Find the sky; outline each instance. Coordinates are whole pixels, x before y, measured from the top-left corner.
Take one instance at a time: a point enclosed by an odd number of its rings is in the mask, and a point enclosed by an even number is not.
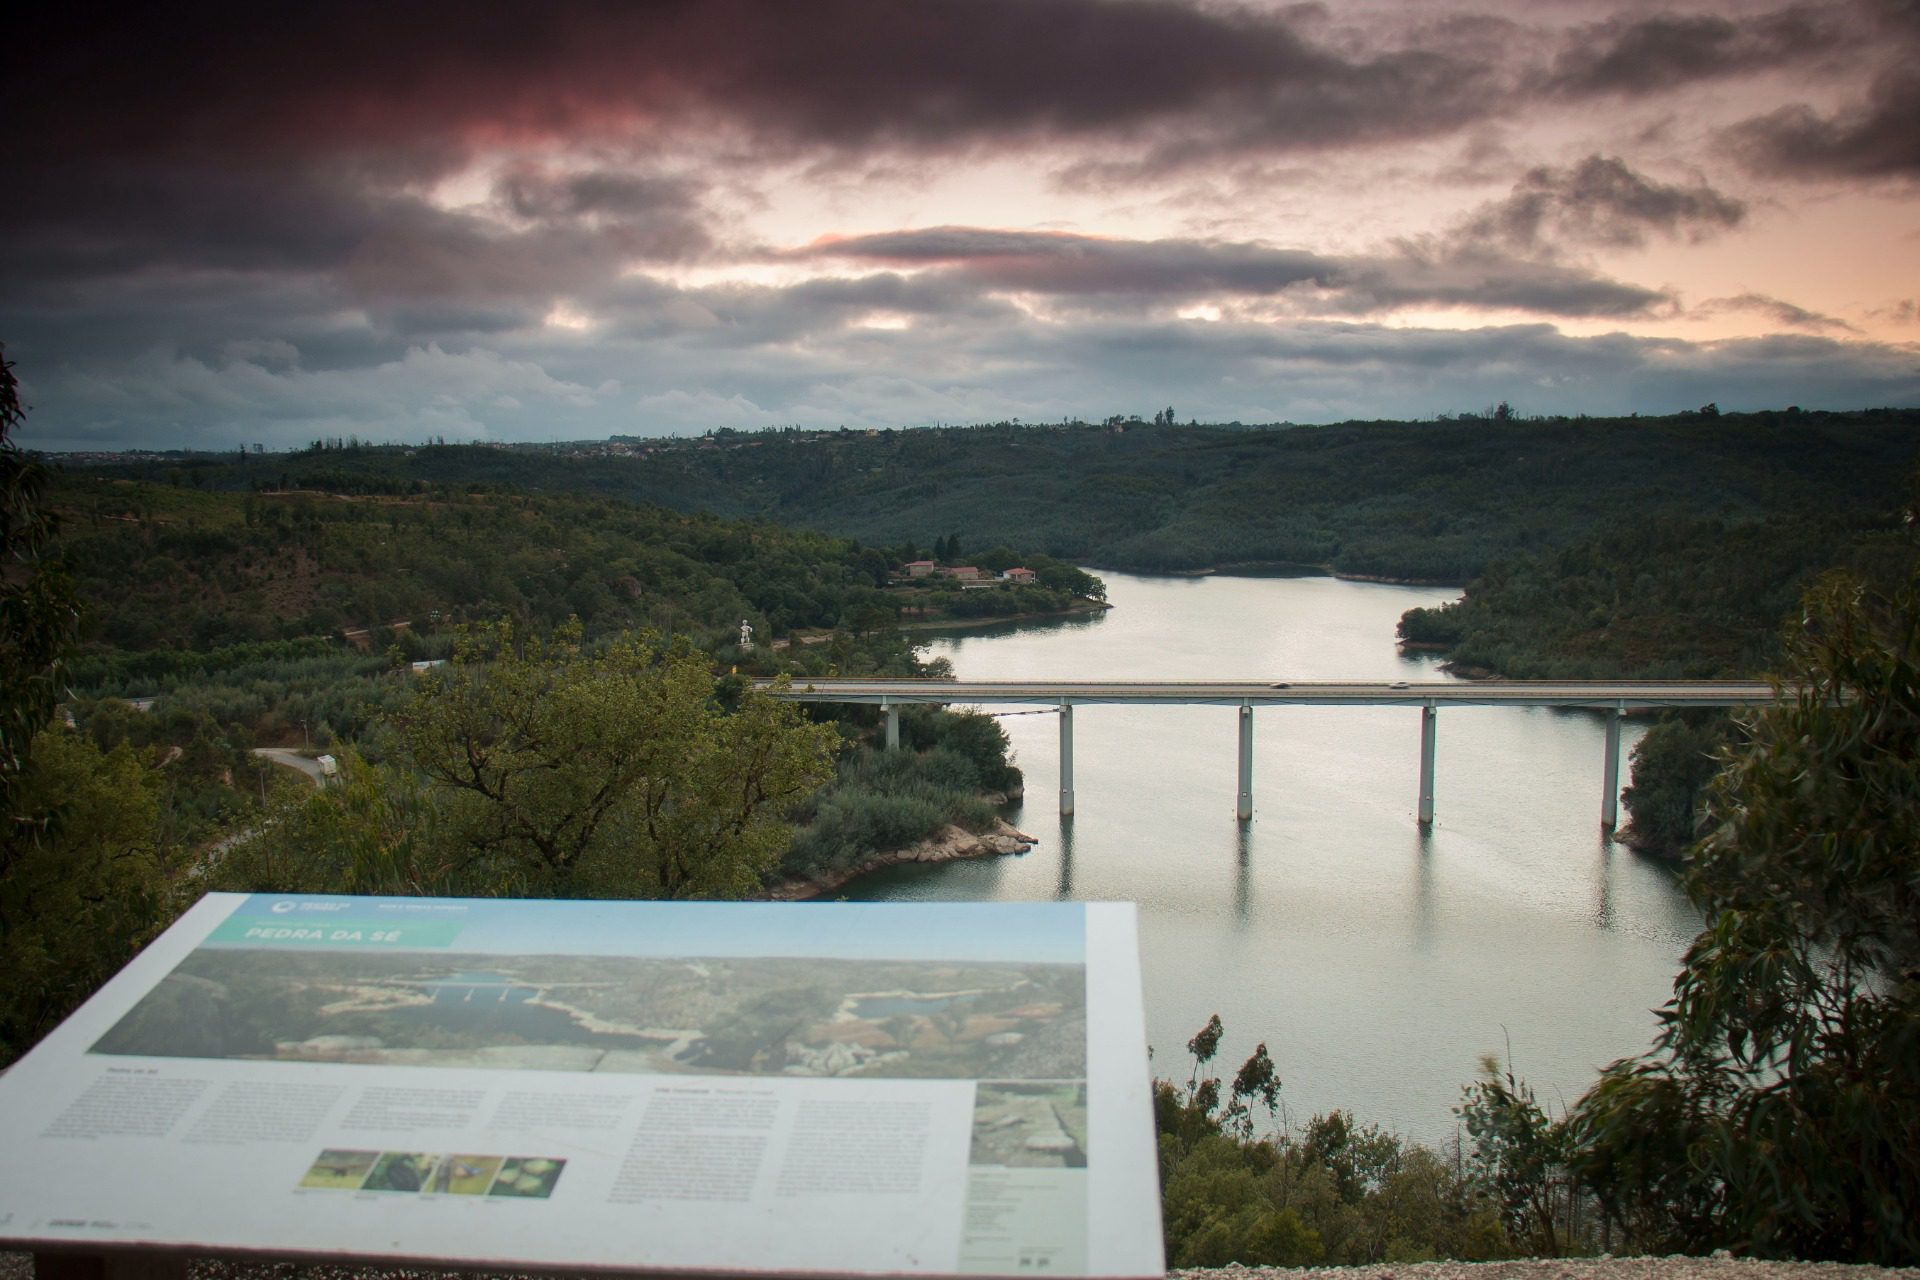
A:
[[[1179,421],[1315,422],[1479,411],[1504,400],[1524,415],[1920,405],[1920,1],[1501,0],[1231,4],[1181,0],[593,0],[549,6],[415,1],[278,6],[178,3],[111,25],[66,5],[10,21],[0,103],[7,188],[0,206],[0,335],[30,411],[17,441],[41,449],[300,447],[315,439],[536,441],[760,429],[1176,416]]]

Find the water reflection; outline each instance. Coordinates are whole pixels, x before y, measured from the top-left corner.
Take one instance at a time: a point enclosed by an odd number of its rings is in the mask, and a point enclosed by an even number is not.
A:
[[[1613,900],[1613,869],[1614,845],[1610,835],[1603,837],[1595,864],[1595,874],[1594,878],[1596,898],[1592,919],[1597,928],[1610,931],[1615,927],[1615,916]]]
[[[1433,950],[1437,934],[1437,916],[1434,877],[1434,839],[1431,827],[1423,828],[1415,826],[1412,862],[1415,871],[1412,883],[1412,942],[1417,950],[1425,952]]]
[[[1109,611],[1103,611],[967,627],[927,628],[914,630],[910,635],[916,644],[930,643],[940,646],[943,656],[953,657],[968,647],[972,642],[992,640],[1017,635],[1050,634],[1068,634],[1085,631],[1100,626],[1106,621]]]
[[[1237,821],[1235,833],[1236,857],[1233,910],[1237,925],[1244,927],[1250,918],[1252,898],[1251,887],[1251,821]]]
[[[848,886],[853,898],[1130,900],[1138,903],[1149,1041],[1174,1053],[1216,1011],[1227,1025],[1221,1060],[1240,1061],[1262,1039],[1275,1054],[1294,1116],[1345,1106],[1365,1120],[1436,1142],[1452,1130],[1451,1108],[1484,1052],[1504,1052],[1503,1026],[1536,1088],[1577,1096],[1601,1063],[1644,1049],[1697,916],[1664,867],[1608,843],[1597,831],[1605,716],[1451,707],[1438,725],[1435,826],[1423,834],[1413,820],[1419,781],[1419,716],[1402,707],[1260,709],[1255,727],[1252,823],[1235,823],[1237,755],[1234,717],[1221,707],[1087,707],[1076,714],[1076,818],[1057,817],[1058,722],[1048,715],[1004,718],[1032,802],[1008,817],[1042,841],[1028,857],[905,869]],[[1444,602],[1452,593],[1314,578],[1164,579],[1105,574],[1116,608],[1103,617],[964,633],[928,646],[968,678],[1445,679],[1431,655],[1399,653],[1392,637],[1401,610]],[[1623,726],[1623,760],[1645,724]]]
[[[1059,827],[1056,841],[1058,865],[1057,885],[1054,896],[1059,900],[1068,900],[1072,898],[1074,849],[1073,840],[1074,824],[1072,815],[1062,815],[1059,820]]]

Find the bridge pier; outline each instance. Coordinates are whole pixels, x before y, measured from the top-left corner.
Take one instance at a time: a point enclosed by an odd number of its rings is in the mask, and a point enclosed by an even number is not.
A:
[[[1437,720],[1437,708],[1431,700],[1422,705],[1420,781],[1417,818],[1419,826],[1426,828],[1431,826],[1434,813],[1434,775]]]
[[[1754,681],[1626,681],[1438,683],[1327,682],[1125,681],[810,680],[797,689],[759,678],[753,684],[782,700],[859,703],[883,708],[887,750],[900,749],[899,707],[904,704],[1000,703],[1057,707],[1060,718],[1060,814],[1068,818],[1075,810],[1072,751],[1072,707],[1077,704],[1238,706],[1239,774],[1235,808],[1237,820],[1245,824],[1252,815],[1252,713],[1256,707],[1278,705],[1419,705],[1422,713],[1421,752],[1417,821],[1424,832],[1432,826],[1434,807],[1437,704],[1576,707],[1607,714],[1601,825],[1609,833],[1618,824],[1621,722],[1625,711],[1662,707],[1750,707],[1770,704],[1781,692],[1767,683]]]
[[[1253,710],[1251,705],[1243,702],[1239,709],[1238,729],[1238,791],[1236,809],[1236,819],[1242,823],[1250,820],[1252,813],[1252,782]]]
[[[1074,794],[1072,774],[1073,763],[1072,746],[1072,703],[1064,698],[1060,700],[1059,719],[1059,799],[1061,816],[1066,817],[1074,814]]]
[[[1616,828],[1619,790],[1619,758],[1622,708],[1616,707],[1608,711],[1605,728],[1605,752],[1603,770],[1603,791],[1601,813],[1601,828],[1610,833]]]

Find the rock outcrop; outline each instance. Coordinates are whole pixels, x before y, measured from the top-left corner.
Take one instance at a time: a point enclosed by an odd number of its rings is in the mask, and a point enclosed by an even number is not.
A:
[[[948,825],[932,836],[903,849],[881,853],[859,866],[818,879],[800,879],[783,881],[770,886],[761,896],[766,899],[780,901],[801,901],[829,893],[861,875],[886,867],[911,863],[937,863],[1024,853],[1037,842],[1036,838],[1021,832],[1004,821],[997,821],[993,828],[983,833],[970,832],[958,826]]]

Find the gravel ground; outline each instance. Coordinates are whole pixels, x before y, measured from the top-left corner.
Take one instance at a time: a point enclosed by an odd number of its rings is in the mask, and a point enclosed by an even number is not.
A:
[[[1532,1259],[1485,1263],[1435,1262],[1343,1268],[1310,1268],[1294,1269],[1230,1266],[1222,1269],[1173,1271],[1168,1274],[1181,1280],[1311,1280],[1319,1276],[1331,1280],[1920,1280],[1920,1268],[1891,1268],[1867,1265],[1768,1261],[1735,1259],[1722,1253],[1710,1258],[1680,1256],[1582,1259]]]
[[[1920,1268],[1891,1268],[1867,1265],[1741,1260],[1722,1255],[1706,1258],[1680,1256],[1552,1260],[1531,1259],[1488,1263],[1437,1262],[1345,1268],[1273,1268],[1230,1266],[1222,1269],[1170,1271],[1171,1280],[1920,1280]],[[443,1280],[462,1273],[394,1269],[382,1270],[321,1266],[308,1267],[204,1261],[191,1264],[188,1280]],[[31,1255],[0,1253],[0,1280],[32,1280]]]

